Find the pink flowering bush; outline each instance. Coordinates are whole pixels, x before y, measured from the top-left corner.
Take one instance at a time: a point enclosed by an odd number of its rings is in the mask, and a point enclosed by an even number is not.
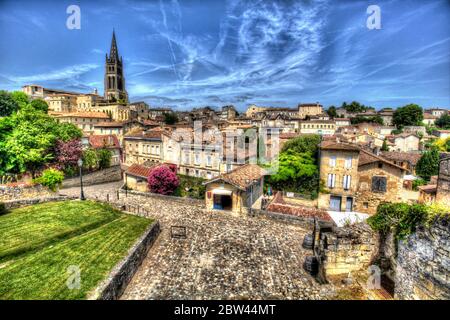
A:
[[[176,189],[179,185],[179,178],[173,170],[167,166],[163,165],[155,168],[151,172],[148,178],[148,185],[151,192],[166,195],[172,194]]]

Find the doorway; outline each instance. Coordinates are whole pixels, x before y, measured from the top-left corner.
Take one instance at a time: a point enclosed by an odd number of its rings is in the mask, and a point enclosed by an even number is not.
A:
[[[333,211],[341,211],[341,204],[342,198],[339,196],[330,196],[330,210]]]
[[[232,210],[232,199],[230,195],[222,195],[214,194],[213,203],[213,208],[217,210],[228,210],[228,211]]]
[[[353,210],[353,198],[351,197],[347,197],[346,200],[346,212],[352,212]]]

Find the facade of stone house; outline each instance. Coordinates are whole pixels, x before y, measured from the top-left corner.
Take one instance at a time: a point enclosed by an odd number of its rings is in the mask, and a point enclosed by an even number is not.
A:
[[[316,120],[312,119],[310,120],[300,121],[299,124],[299,132],[303,134],[310,134],[329,135],[333,135],[336,131],[336,125],[335,121],[331,120]]]
[[[211,179],[219,175],[220,171],[221,155],[221,150],[214,144],[195,145],[190,143],[181,143],[181,158],[179,168],[179,173],[190,176],[198,177],[206,179]]]
[[[320,193],[318,203],[319,208],[334,211],[356,211],[365,213],[374,214],[378,205],[383,201],[392,202],[401,202],[401,191],[403,183],[403,177],[405,169],[383,158],[361,148],[354,144],[338,142],[331,140],[324,140],[320,146],[320,179],[325,184],[326,192]]]
[[[412,174],[414,175],[416,174],[415,170],[417,163],[423,154],[416,152],[398,152],[390,151],[388,152],[382,152],[381,155],[384,158],[394,163],[395,164],[400,166],[407,170]]]
[[[205,202],[207,210],[224,210],[236,212],[245,212],[248,208],[257,206],[261,199],[263,194],[264,175],[265,171],[257,165],[247,164],[227,173],[223,174],[204,183],[206,185]]]
[[[447,158],[440,160],[438,180],[437,181],[436,198],[436,202],[450,206],[450,158]]]
[[[146,131],[139,129],[126,134],[124,138],[124,163],[127,165],[137,164],[162,163],[162,134],[161,130],[157,129]]]
[[[317,102],[318,103],[309,103],[299,104],[298,107],[298,112],[300,119],[304,119],[308,116],[314,116],[319,115],[323,113],[323,106]]]
[[[71,113],[66,113],[55,116],[56,120],[61,123],[70,123],[75,125],[87,135],[94,134],[95,130],[95,125],[96,125],[102,122],[106,122],[110,121],[108,116],[104,113],[100,112],[75,112]]]
[[[327,193],[320,193],[318,203],[319,208],[334,211],[353,211],[355,201],[354,196],[357,190],[358,172],[359,148],[352,144],[342,143],[331,140],[322,142],[320,148],[320,179],[325,185]]]
[[[90,135],[88,139],[89,146],[94,149],[108,149],[111,153],[111,166],[120,165],[122,162],[122,150],[117,136],[113,135]]]
[[[394,136],[390,139],[394,144],[394,147],[389,151],[406,152],[416,151],[420,150],[420,139],[416,134],[412,133],[402,133],[402,134]]]
[[[367,213],[371,214],[375,214],[379,204],[383,202],[402,202],[402,197],[401,193],[403,186],[403,177],[406,170],[403,168],[390,162],[383,158],[362,149],[359,156],[358,173],[358,183],[355,198],[355,211]]]

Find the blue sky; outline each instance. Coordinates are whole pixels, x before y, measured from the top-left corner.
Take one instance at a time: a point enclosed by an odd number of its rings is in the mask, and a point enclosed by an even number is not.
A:
[[[132,101],[144,100],[153,106],[170,106],[182,109],[207,105],[214,106],[233,104],[242,110],[250,103],[269,106],[293,107],[302,102],[319,102],[326,106],[354,100],[376,107],[395,107],[415,102],[425,107],[437,106],[450,109],[450,1],[399,0],[383,1],[246,1],[228,0],[94,1],[24,1],[0,1],[0,89],[15,90],[28,83],[35,83],[49,87],[90,93],[96,87],[102,94],[105,52],[109,51],[112,29],[116,30],[119,52],[124,57],[126,86]],[[81,30],[66,29],[66,8],[74,3],[81,8]],[[367,7],[376,3],[381,9],[381,30],[370,30],[366,27]]]

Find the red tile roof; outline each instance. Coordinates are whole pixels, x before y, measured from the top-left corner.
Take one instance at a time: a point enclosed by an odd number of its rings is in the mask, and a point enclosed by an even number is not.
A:
[[[73,112],[75,113],[71,113],[61,114],[56,117],[69,117],[88,118],[94,118],[109,119],[109,116],[106,114],[102,112]]]
[[[126,174],[129,175],[130,175],[143,178],[148,178],[148,177],[153,169],[160,164],[155,164],[154,166],[150,167],[137,164],[133,164],[127,169]]]
[[[224,181],[237,187],[243,190],[247,189],[252,183],[252,180],[257,180],[265,175],[265,170],[257,165],[253,164],[247,164],[242,166],[227,173],[221,175],[206,182],[205,185],[215,181],[220,180]]]
[[[91,147],[95,149],[108,148],[113,148],[120,149],[120,144],[118,139],[116,135],[92,135],[90,136],[89,137],[89,143]]]

